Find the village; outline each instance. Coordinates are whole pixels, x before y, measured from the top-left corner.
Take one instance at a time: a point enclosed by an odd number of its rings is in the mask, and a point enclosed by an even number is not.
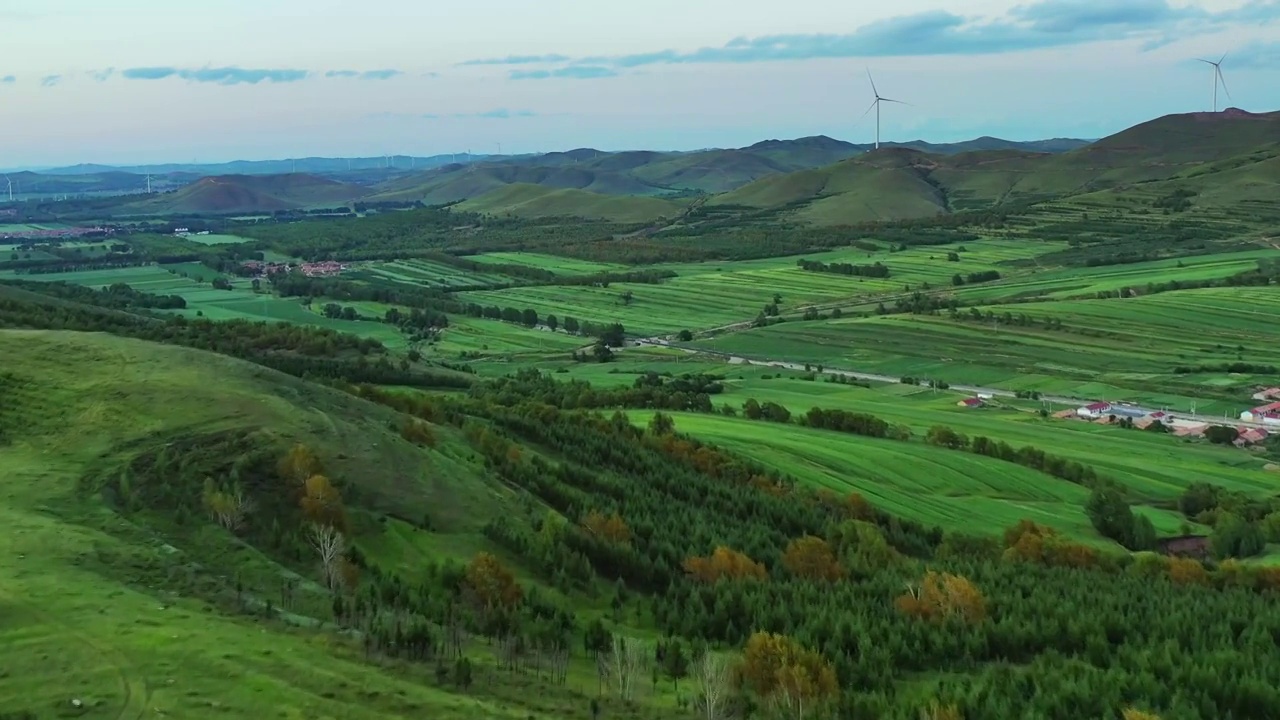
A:
[[[296,270],[308,277],[330,277],[335,276],[349,269],[349,265],[331,261],[292,263],[249,260],[241,263],[241,267],[250,273],[252,277],[265,280],[269,274],[286,273]]]

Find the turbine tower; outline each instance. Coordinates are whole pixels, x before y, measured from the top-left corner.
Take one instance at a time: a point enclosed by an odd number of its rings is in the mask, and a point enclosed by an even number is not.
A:
[[[874,109],[876,112],[876,132],[875,149],[879,149],[880,145],[880,137],[881,119],[880,106],[882,102],[889,102],[901,104],[909,104],[902,101],[880,96],[870,72],[868,68],[867,73],[873,92],[874,98],[873,102],[864,113],[863,118]]]
[[[8,186],[8,198],[9,202],[13,202],[14,199],[13,186],[12,180],[6,174],[5,179]]]
[[[1217,62],[1204,59],[1198,59],[1198,60],[1209,65],[1213,68],[1213,112],[1218,112],[1218,98],[1217,94],[1219,83],[1230,100],[1230,94],[1226,84],[1222,73],[1221,66],[1226,57],[1225,53]]]
[[[146,175],[147,191],[146,189],[147,194],[152,194],[152,176],[149,174]]]

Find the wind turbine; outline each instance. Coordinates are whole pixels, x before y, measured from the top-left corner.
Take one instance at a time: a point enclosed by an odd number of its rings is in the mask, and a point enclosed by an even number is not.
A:
[[[10,202],[14,201],[13,185],[12,181],[6,174],[5,179],[8,186],[8,198]]]
[[[866,116],[873,108],[876,112],[876,132],[875,149],[879,149],[880,145],[880,133],[881,119],[880,106],[882,102],[889,102],[907,105],[905,102],[880,96],[870,72],[868,68],[867,73],[873,92],[875,98],[873,102],[864,113],[860,120]]]
[[[1213,112],[1218,112],[1217,91],[1220,83],[1225,93],[1230,100],[1230,94],[1221,70],[1222,63],[1227,55],[1225,54],[1216,62],[1210,60],[1202,59],[1198,60],[1211,66],[1214,70],[1213,77]]]
[[[152,176],[149,174],[147,174],[145,179],[147,184],[147,194],[152,194]]]

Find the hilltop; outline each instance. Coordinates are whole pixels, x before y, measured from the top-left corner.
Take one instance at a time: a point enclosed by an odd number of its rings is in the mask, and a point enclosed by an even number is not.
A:
[[[1099,192],[1118,194],[1132,192],[1134,183],[1189,181],[1219,203],[1237,203],[1244,198],[1209,180],[1211,174],[1230,172],[1232,177],[1249,177],[1250,194],[1263,201],[1280,181],[1271,151],[1280,136],[1280,113],[1254,114],[1233,109],[1224,112],[1171,115],[1144,123],[1093,143],[1062,153],[1034,152],[995,141],[983,148],[946,156],[893,145],[819,168],[768,176],[710,200],[708,206],[743,206],[762,209],[793,208],[794,218],[817,225],[837,225],[877,220],[914,218],[989,207],[1021,201],[1034,201]]]
[[[339,182],[315,175],[300,174],[262,176],[234,175],[203,178],[176,191],[133,202],[125,208],[134,213],[188,214],[270,213],[283,210],[340,205],[349,203],[366,195],[369,190],[359,186]]]
[[[684,203],[652,197],[640,196],[608,195],[569,188],[558,189],[527,183],[515,183],[502,186],[458,205],[459,210],[478,212],[493,215],[510,215],[529,218],[572,217],[621,223],[643,223],[677,215],[684,207]]]

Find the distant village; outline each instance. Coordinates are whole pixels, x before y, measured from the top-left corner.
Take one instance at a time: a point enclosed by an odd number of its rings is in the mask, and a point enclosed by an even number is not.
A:
[[[1204,437],[1212,425],[1231,426],[1230,422],[1208,423],[1174,417],[1165,411],[1151,409],[1128,403],[1095,402],[1084,406],[1054,413],[1053,418],[1081,420],[1101,424],[1127,424],[1137,429],[1147,430],[1155,423],[1162,423],[1169,433],[1177,437],[1192,438]],[[1237,438],[1231,443],[1238,447],[1259,445],[1267,441],[1274,432],[1280,432],[1280,387],[1260,390],[1252,396],[1254,400],[1272,401],[1240,413],[1239,420],[1250,425],[1236,425]],[[980,394],[974,397],[966,398],[957,403],[960,407],[977,408],[985,405],[992,396]],[[1260,427],[1255,425],[1275,426],[1276,430]]]
[[[292,263],[270,262],[252,260],[243,262],[241,266],[255,277],[265,280],[269,274],[292,272],[296,270],[309,277],[324,277],[335,276],[349,269],[349,265],[331,261]]]

